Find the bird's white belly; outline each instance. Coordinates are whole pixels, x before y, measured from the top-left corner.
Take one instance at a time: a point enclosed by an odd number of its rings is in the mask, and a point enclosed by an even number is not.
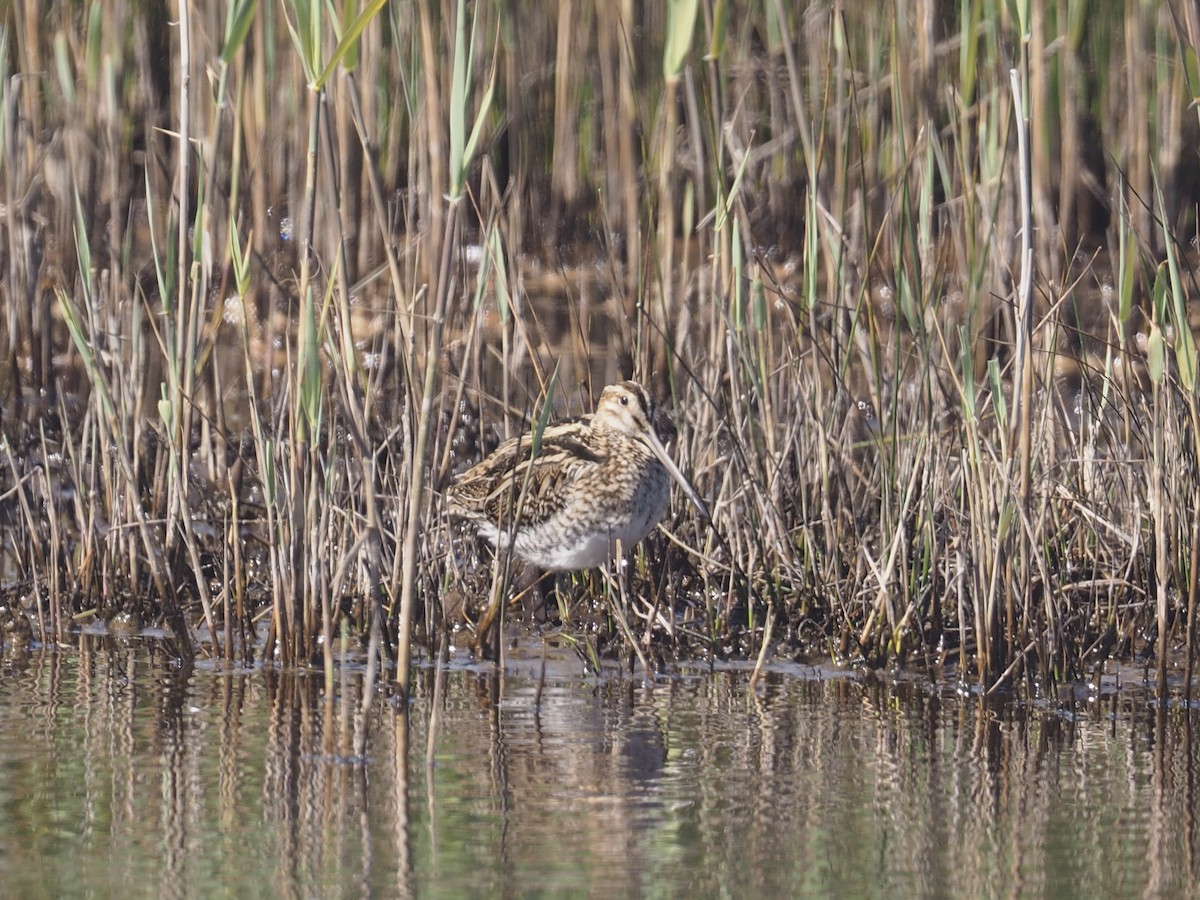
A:
[[[618,551],[618,542],[622,552],[628,552],[657,524],[658,516],[652,519],[648,512],[635,520],[626,522],[620,527],[603,532],[595,531],[579,535],[576,540],[553,543],[533,540],[523,541],[523,535],[517,534],[516,553],[543,569],[565,571],[588,569],[603,565],[615,556]]]
[[[665,512],[669,492],[664,480],[652,480],[642,489],[626,514],[599,521],[582,510],[569,507],[547,521],[531,527],[519,524],[512,539],[514,554],[543,570],[569,571],[593,568],[603,565],[615,556],[618,550],[627,553],[655,527]],[[508,547],[510,535],[489,523],[480,528],[480,534],[498,548]]]

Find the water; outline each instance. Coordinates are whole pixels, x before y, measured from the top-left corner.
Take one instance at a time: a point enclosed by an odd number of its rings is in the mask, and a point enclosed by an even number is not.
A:
[[[1196,891],[1195,711],[1176,704],[1163,712],[1137,684],[1032,705],[987,701],[917,680],[889,681],[802,667],[775,670],[752,692],[745,669],[686,670],[652,685],[617,672],[589,676],[569,653],[551,650],[543,681],[540,646],[519,647],[505,674],[459,662],[447,670],[430,741],[435,672],[422,669],[415,685],[405,762],[403,717],[382,690],[362,709],[362,672],[343,667],[330,704],[319,674],[200,667],[185,679],[153,641],[80,635],[77,645],[4,655],[0,686],[0,892],[7,896],[493,896],[497,895],[710,896],[1177,896]],[[367,737],[364,757],[353,752],[359,734]]]

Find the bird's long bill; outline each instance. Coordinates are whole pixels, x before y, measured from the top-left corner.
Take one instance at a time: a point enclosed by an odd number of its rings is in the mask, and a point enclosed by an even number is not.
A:
[[[669,456],[651,427],[642,433],[646,443],[671,476],[677,482],[705,520],[712,520],[705,505],[687,479]]]

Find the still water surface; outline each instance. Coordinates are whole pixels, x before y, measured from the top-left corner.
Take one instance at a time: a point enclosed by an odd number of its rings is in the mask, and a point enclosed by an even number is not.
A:
[[[0,892],[5,896],[622,896],[1003,897],[1183,896],[1196,892],[1195,709],[1158,709],[1137,686],[1034,705],[986,702],[944,686],[798,667],[774,671],[752,692],[746,670],[684,670],[655,684],[619,672],[589,676],[569,654],[551,653],[543,678],[540,646],[513,658],[504,674],[463,663],[448,668],[436,703],[434,670],[420,672],[407,731],[393,701],[380,691],[363,706],[361,671],[343,666],[330,703],[320,674],[199,667],[184,679],[153,641],[81,635],[76,645],[5,654],[0,672]],[[366,736],[366,754],[354,755],[355,736]]]

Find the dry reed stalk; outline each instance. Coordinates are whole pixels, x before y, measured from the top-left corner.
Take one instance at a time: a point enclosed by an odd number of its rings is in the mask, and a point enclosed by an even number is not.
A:
[[[223,653],[248,652],[239,631],[264,606],[273,607],[269,656],[305,663],[320,649],[329,679],[345,603],[375,654],[388,654],[417,628],[436,647],[439,594],[450,578],[438,547],[439,487],[458,457],[460,403],[480,404],[478,431],[512,432],[559,359],[573,362],[571,398],[582,409],[607,373],[636,368],[673,401],[679,453],[713,507],[716,530],[677,509],[647,607],[672,617],[650,640],[683,654],[737,645],[754,655],[807,642],[873,663],[936,652],[995,689],[1001,677],[1055,679],[1083,671],[1089,647],[1157,625],[1159,654],[1170,640],[1194,641],[1194,471],[1188,343],[1188,183],[1180,178],[1193,24],[1132,6],[1080,23],[1078,5],[1031,8],[979,0],[941,18],[929,2],[890,11],[702,3],[704,43],[688,27],[677,66],[655,66],[667,28],[658,11],[631,29],[632,5],[547,3],[559,25],[513,32],[508,10],[478,3],[477,62],[458,76],[443,65],[459,26],[432,4],[367,20],[357,54],[310,2],[269,8],[244,1],[192,11],[175,32],[133,10],[128,28],[89,14],[40,34],[20,4],[0,45],[4,213],[5,437],[13,441],[56,383],[80,405],[35,453],[62,460],[77,494],[39,519],[34,482],[16,449],[3,474],[20,524],[4,560],[29,579],[47,630],[65,629],[81,607],[120,604],[118,582],[181,598],[185,629],[203,621]],[[451,164],[446,148],[466,141],[464,94],[489,90],[491,64],[502,74],[474,166]],[[98,374],[84,375],[53,301],[55,284],[76,301]],[[1020,40],[1034,103],[1013,121],[1014,87],[1003,48]],[[585,285],[568,263],[597,254],[600,275]],[[242,360],[220,362],[229,328],[243,333]],[[160,34],[178,43],[166,69],[149,58]],[[555,271],[565,287],[553,302],[531,284]],[[80,185],[83,224],[76,228],[70,184]],[[309,26],[300,45],[288,33],[302,11]],[[461,251],[477,243],[489,262],[477,268]],[[597,579],[581,580],[580,600],[599,597]],[[215,75],[208,92],[190,78],[203,69]],[[1153,110],[1154,133],[1130,109]],[[222,322],[234,300],[246,319]],[[1106,196],[1122,198],[1109,225]]]

